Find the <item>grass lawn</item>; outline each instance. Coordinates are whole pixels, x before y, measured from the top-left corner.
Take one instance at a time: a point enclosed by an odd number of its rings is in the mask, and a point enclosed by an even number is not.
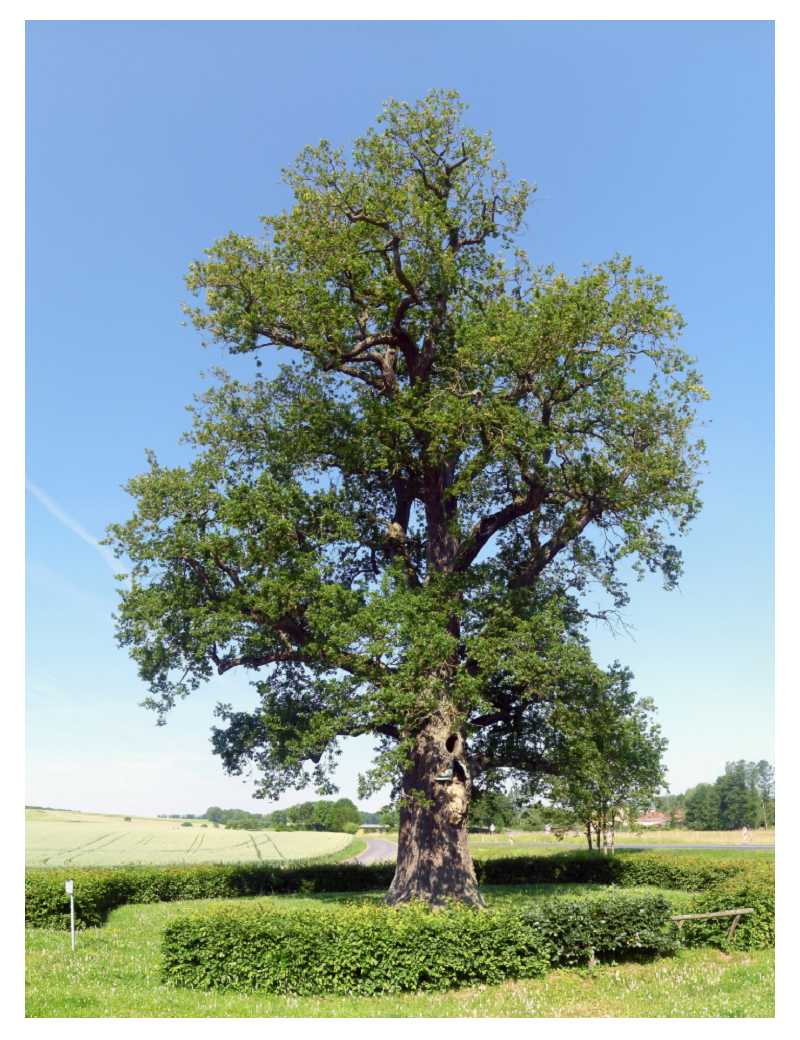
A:
[[[775,860],[775,850],[767,849],[748,850],[719,848],[704,850],[658,848],[654,846],[646,849],[618,849],[613,855],[631,857],[656,851],[664,857],[672,856],[689,858],[694,857],[727,860],[744,860],[748,862],[755,860]],[[508,846],[481,844],[475,845],[471,843],[470,848],[474,860],[481,860],[498,858],[523,857],[581,852],[594,856],[603,855],[602,851],[593,850],[591,855],[586,847],[582,848],[560,844],[546,848],[540,847]]]
[[[192,1018],[219,1017],[601,1017],[774,1017],[774,952],[724,955],[712,950],[682,951],[672,958],[599,966],[591,976],[587,970],[558,970],[544,978],[435,994],[410,994],[380,997],[286,997],[252,993],[201,992],[161,985],[159,974],[160,939],[163,926],[175,916],[215,900],[123,906],[110,914],[107,926],[77,935],[75,952],[71,952],[69,932],[26,929],[27,1017]],[[593,898],[609,889],[591,885],[527,886],[523,887],[488,887],[484,890],[490,905],[576,895]],[[348,897],[323,896],[290,900],[297,904],[342,900]],[[676,907],[688,897],[684,893],[667,892]],[[364,895],[367,899],[381,900],[382,893]],[[654,891],[642,888],[625,892]]]

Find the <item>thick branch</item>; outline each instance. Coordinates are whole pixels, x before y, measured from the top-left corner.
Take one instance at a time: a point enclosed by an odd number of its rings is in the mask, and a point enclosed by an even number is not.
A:
[[[511,503],[494,513],[482,518],[473,528],[467,538],[457,558],[454,568],[455,573],[464,572],[469,568],[482,549],[493,536],[513,521],[538,509],[548,496],[548,489],[538,484],[533,484],[524,498],[518,497]]]
[[[585,528],[593,521],[599,518],[603,512],[603,504],[594,503],[586,505],[577,515],[569,516],[554,535],[536,551],[534,559],[521,569],[515,585],[518,589],[530,586],[553,558],[582,533]]]

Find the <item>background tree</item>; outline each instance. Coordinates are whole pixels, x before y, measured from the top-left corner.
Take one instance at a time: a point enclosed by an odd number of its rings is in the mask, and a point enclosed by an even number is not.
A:
[[[753,782],[751,763],[740,761],[726,763],[726,773],[717,779],[715,786],[719,793],[719,824],[722,830],[738,829],[744,826],[752,827],[757,826],[761,807],[760,801]]]
[[[685,793],[685,819],[686,825],[701,830],[732,830],[745,826],[754,827],[763,819],[765,827],[774,825],[774,768],[764,760],[757,763],[741,760],[726,763],[725,773],[712,784],[700,784]]]
[[[750,763],[750,773],[751,781],[760,801],[765,829],[770,826],[769,816],[771,811],[773,825],[774,823],[775,774],[773,766],[765,760],[760,760],[757,764]]]
[[[515,245],[533,187],[511,181],[489,138],[461,124],[463,107],[453,91],[434,91],[420,103],[388,102],[375,128],[353,142],[349,155],[325,141],[305,148],[283,176],[295,196],[291,210],[263,220],[263,239],[230,233],[191,266],[187,287],[205,300],[186,312],[208,339],[237,354],[285,349],[295,358],[273,379],[241,383],[220,372],[218,384],[203,396],[189,440],[199,452],[190,468],[165,469],[151,452],[148,471],[128,483],[137,508],[131,521],[110,527],[109,542],[132,560],[131,587],[121,593],[117,636],[138,663],[160,717],[215,673],[256,671],[259,702],[251,713],[220,705],[212,744],[230,773],[261,770],[260,797],[311,783],[328,794],[339,740],[370,733],[378,740],[376,766],[363,778],[360,797],[391,783],[401,808],[397,870],[387,901],[459,899],[481,906],[467,839],[466,821],[473,783],[485,767],[547,775],[547,710],[557,696],[569,700],[595,671],[581,633],[580,596],[596,585],[608,595],[608,614],[628,601],[618,565],[661,572],[667,589],[677,584],[681,561],[672,536],[685,533],[699,506],[697,488],[702,442],[693,442],[694,404],[707,395],[676,339],[684,325],[660,281],[619,256],[571,279],[550,268],[534,268]]]
[[[498,830],[514,825],[518,817],[511,799],[503,791],[488,789],[474,791],[470,803],[468,815],[468,825],[472,827],[488,827],[492,822]]]
[[[554,723],[561,736],[559,751],[559,775],[549,779],[547,794],[552,807],[572,814],[582,822],[590,849],[594,829],[598,849],[602,838],[603,849],[606,853],[610,835],[613,849],[615,821],[620,816],[628,817],[647,808],[664,782],[665,770],[662,759],[668,741],[660,735],[660,727],[650,722],[649,715],[654,709],[652,701],[645,699],[637,700],[630,686],[631,674],[617,666],[595,684],[578,711],[573,704],[564,709],[560,705],[554,714]]]
[[[700,830],[711,830],[720,829],[721,825],[719,817],[720,799],[719,791],[715,785],[701,783],[686,792],[685,800],[686,806],[686,826]]]

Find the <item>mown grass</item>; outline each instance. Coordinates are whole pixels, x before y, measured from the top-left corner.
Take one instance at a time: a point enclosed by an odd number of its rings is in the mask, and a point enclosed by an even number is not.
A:
[[[544,978],[435,994],[410,994],[371,998],[314,997],[300,998],[250,993],[200,992],[162,985],[159,968],[161,933],[168,920],[213,901],[123,906],[111,914],[107,926],[80,934],[73,954],[67,932],[32,929],[26,930],[27,1017],[192,1018],[221,1017],[399,1017],[643,1017],[774,1017],[774,952],[724,955],[712,950],[682,951],[673,958],[599,966],[591,976],[587,970],[561,970]],[[487,887],[484,891],[491,906],[554,897],[595,897],[608,892],[606,885],[519,886]],[[349,897],[327,895],[290,899],[293,904],[343,901]],[[666,893],[677,909],[689,895],[671,891]],[[362,898],[379,901],[384,893],[370,893]]]
[[[660,855],[691,858],[696,857],[725,860],[740,859],[749,862],[759,860],[775,860],[775,849],[757,849],[744,851],[734,848],[720,848],[704,850],[680,849],[667,849],[654,846],[643,850],[629,849],[617,849],[614,856],[629,857],[650,853],[657,850]],[[560,844],[547,847],[534,847],[480,844],[476,846],[471,844],[470,848],[474,860],[501,858],[537,856],[541,855],[545,856],[568,852],[584,852],[588,853],[588,849]],[[594,849],[592,855],[603,855]]]
[[[667,844],[709,844],[729,848],[743,847],[741,829],[733,831],[700,831],[677,829],[637,832],[617,832],[616,839],[617,844],[644,844],[657,846]],[[557,846],[570,845],[587,848],[587,841],[584,834],[571,835],[560,840],[542,831],[529,832],[517,830],[512,827],[492,835],[488,833],[483,834],[471,833],[469,837],[471,845],[506,843],[509,841],[509,833],[513,834],[515,844],[529,842],[553,844]],[[768,830],[750,830],[748,845],[775,845],[775,827]]]

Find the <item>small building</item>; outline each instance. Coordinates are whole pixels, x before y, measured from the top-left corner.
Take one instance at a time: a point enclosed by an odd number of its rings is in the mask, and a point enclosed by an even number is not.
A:
[[[653,810],[650,810],[636,820],[637,825],[646,828],[654,828],[659,829],[670,825],[670,814]],[[682,827],[684,822],[682,809],[674,811],[674,824],[678,827]]]

